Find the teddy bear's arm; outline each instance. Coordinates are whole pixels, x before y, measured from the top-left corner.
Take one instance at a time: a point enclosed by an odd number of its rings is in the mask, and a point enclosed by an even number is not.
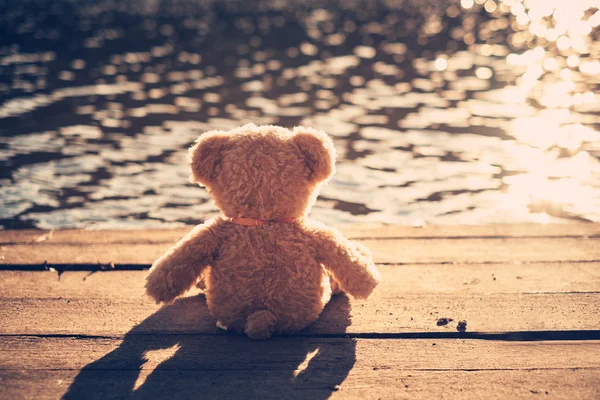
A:
[[[372,257],[368,249],[360,244],[347,239],[338,231],[331,229],[319,230],[315,238],[320,261],[328,272],[329,271],[340,286],[342,290],[357,298],[367,298],[377,285],[380,279],[380,275],[372,259]]]
[[[212,262],[221,242],[219,231],[220,220],[214,220],[195,227],[195,228],[157,260],[153,264],[147,277],[146,288],[147,294],[158,303],[162,302],[167,303],[171,302],[178,296],[182,295],[193,286],[204,269]]]

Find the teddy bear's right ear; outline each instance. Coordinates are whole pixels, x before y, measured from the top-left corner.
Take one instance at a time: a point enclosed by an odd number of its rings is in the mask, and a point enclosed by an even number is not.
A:
[[[202,135],[189,150],[189,162],[191,169],[190,181],[205,186],[210,183],[215,179],[219,169],[219,165],[223,151],[228,143],[229,137],[226,132],[218,131],[212,131]]]
[[[310,171],[309,179],[314,182],[321,182],[330,178],[333,174],[335,170],[335,165],[336,153],[334,145],[332,141],[324,132],[299,126],[294,128],[293,133],[294,133],[293,140],[298,147],[302,152],[305,159],[306,165]]]

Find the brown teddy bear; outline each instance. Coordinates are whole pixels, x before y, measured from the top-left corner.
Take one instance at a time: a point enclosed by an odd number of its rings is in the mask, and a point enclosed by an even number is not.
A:
[[[148,294],[159,303],[168,303],[184,293],[202,279],[209,311],[219,320],[217,324],[255,339],[267,338],[274,333],[290,333],[304,328],[317,319],[332,294],[344,291],[357,298],[367,298],[381,279],[367,248],[346,239],[339,231],[305,218],[317,196],[319,187],[334,174],[336,153],[332,141],[324,132],[296,126],[292,131],[281,127],[248,124],[230,131],[213,131],[203,134],[190,150],[191,181],[206,187],[223,215],[196,227],[154,263],[147,277],[146,289]]]

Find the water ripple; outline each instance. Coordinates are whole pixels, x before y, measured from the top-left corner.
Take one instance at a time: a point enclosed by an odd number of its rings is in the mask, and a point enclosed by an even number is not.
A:
[[[482,224],[486,223],[600,221],[600,12],[596,1],[524,0],[375,1],[356,6],[351,2],[256,2],[251,8],[243,2],[202,0],[111,1],[61,0],[44,5],[32,0],[17,2],[0,0],[0,226],[7,228],[109,228],[168,227],[199,222],[219,212],[204,190],[189,184],[185,150],[204,130],[233,128],[250,121],[259,124],[308,125],[327,131],[334,139],[339,155],[338,172],[314,207],[313,216],[331,224],[366,222],[410,224]]]

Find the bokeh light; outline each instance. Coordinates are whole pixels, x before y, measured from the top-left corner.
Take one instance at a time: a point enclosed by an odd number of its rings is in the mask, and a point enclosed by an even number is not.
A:
[[[204,130],[229,129],[246,123],[313,126],[332,135],[338,150],[338,171],[314,207],[312,215],[330,224],[373,222],[407,224],[480,224],[502,222],[539,222],[600,221],[600,11],[596,0],[467,0],[386,2],[357,4],[339,1],[325,4],[259,1],[250,6],[235,1],[187,0],[136,1],[119,4],[106,0],[76,3],[60,0],[32,17],[32,0],[0,3],[0,164],[0,225],[4,227],[89,228],[172,226],[199,222],[218,213],[206,192],[188,183],[185,150]]]

